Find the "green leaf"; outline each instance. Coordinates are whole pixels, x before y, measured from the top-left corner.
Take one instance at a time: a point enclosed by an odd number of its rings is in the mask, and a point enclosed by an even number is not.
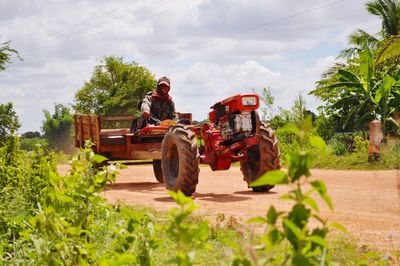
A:
[[[254,217],[252,218],[247,220],[246,222],[249,223],[259,223],[264,224],[268,223],[267,219],[263,217]]]
[[[275,208],[273,207],[275,206],[271,206],[268,211],[267,216],[268,224],[273,225],[276,223],[278,216],[278,214]]]
[[[310,236],[306,239],[308,240],[321,246],[321,247],[328,248],[328,244],[327,244],[326,240],[319,236],[315,235],[311,236]]]
[[[117,254],[116,259],[109,261],[109,263],[116,265],[126,265],[133,264],[137,263],[137,260],[135,256],[131,254],[123,253],[125,254]]]
[[[194,204],[193,200],[189,197],[185,196],[184,193],[179,190],[178,192],[170,191],[169,190],[169,195],[174,199],[177,204],[181,206],[190,205]]]
[[[97,154],[95,154],[92,159],[93,162],[99,164],[100,164],[105,161],[108,160],[107,158],[101,155]]]
[[[250,184],[251,187],[254,187],[266,185],[287,184],[288,182],[287,174],[280,170],[273,170],[275,171],[270,171],[266,173],[260,177],[255,181],[251,183]]]
[[[349,88],[347,89],[354,88],[362,88],[361,83],[347,82],[338,82],[326,86],[326,88],[330,89],[330,90],[338,88]]]
[[[269,230],[268,235],[268,239],[271,244],[274,245],[279,242],[282,238],[281,233],[274,227],[273,229]]]
[[[283,223],[286,227],[288,229],[293,233],[298,240],[302,240],[304,239],[304,235],[303,233],[294,223],[287,219],[283,219]]]
[[[361,260],[357,262],[357,265],[360,266],[367,266],[370,264],[365,260]]]
[[[307,116],[302,122],[301,126],[301,130],[304,132],[305,136],[308,136],[309,133],[311,133],[312,127],[312,118],[311,116]]]
[[[359,80],[358,75],[350,71],[343,69],[338,69],[338,73],[340,76],[340,80],[344,82],[356,84],[359,84]]]
[[[316,190],[319,193],[323,200],[324,200],[331,210],[333,210],[333,207],[332,202],[330,197],[327,193],[327,188],[325,183],[321,180],[314,180],[316,181],[312,181],[311,184]]]
[[[306,205],[299,203],[297,203],[297,204],[293,206],[291,211],[289,212],[288,217],[290,220],[290,221],[294,223],[297,227],[302,229],[308,222],[308,220],[311,214],[311,211],[304,206]]]
[[[395,83],[396,82],[394,78],[388,75],[386,75],[383,80],[383,82],[382,84],[376,92],[375,98],[375,102],[378,103],[380,102],[382,98],[386,98],[390,93],[392,88]]]
[[[342,225],[342,224],[334,222],[335,223],[332,223],[328,226],[331,227],[343,232],[344,233],[348,233],[348,232],[347,228]]]
[[[288,154],[288,161],[289,165],[288,174],[291,178],[291,182],[295,182],[296,181],[302,176],[307,176],[307,177],[311,175],[310,170],[309,170],[311,165],[312,159],[310,154],[306,152],[302,151],[293,151]]]
[[[309,206],[314,210],[317,212],[319,212],[319,208],[317,203],[314,199],[310,197],[307,197],[302,201]]]
[[[277,129],[277,133],[284,133],[293,134],[299,137],[300,135],[300,130],[295,125],[291,124],[287,125],[281,128]]]
[[[310,144],[316,148],[323,154],[327,153],[326,152],[326,144],[324,140],[319,136],[311,136],[309,140]]]
[[[373,74],[373,60],[372,55],[369,49],[365,48],[360,54],[360,73],[362,78],[365,83],[365,87],[366,92],[369,92],[369,84],[372,78]]]
[[[292,259],[291,265],[300,266],[311,266],[315,265],[311,260],[311,258],[307,257],[303,254],[299,253],[294,253]]]

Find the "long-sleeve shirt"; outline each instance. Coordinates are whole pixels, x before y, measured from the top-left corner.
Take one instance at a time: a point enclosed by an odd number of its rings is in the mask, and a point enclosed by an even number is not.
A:
[[[178,121],[178,117],[176,113],[174,103],[171,96],[167,95],[162,97],[157,91],[153,91],[146,94],[142,102],[141,109],[142,112],[148,111],[153,117],[158,119],[162,121],[168,119]]]

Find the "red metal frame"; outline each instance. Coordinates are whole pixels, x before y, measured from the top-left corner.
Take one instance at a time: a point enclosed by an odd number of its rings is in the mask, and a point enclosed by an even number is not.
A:
[[[200,158],[200,162],[204,164],[209,164],[213,171],[222,170],[228,170],[233,161],[234,162],[240,161],[246,154],[247,149],[259,143],[255,136],[251,137],[239,142],[234,143],[228,146],[221,144],[224,140],[219,129],[215,127],[217,116],[217,112],[214,108],[214,104],[213,109],[209,114],[211,124],[204,124],[201,128],[197,127],[193,127],[192,129],[196,134],[197,138],[204,141],[204,146],[201,150]],[[256,94],[239,94],[218,102],[224,106],[226,111],[230,113],[240,111],[251,111],[259,108],[259,96]],[[243,106],[242,101],[242,97],[256,97],[256,105],[252,106]],[[226,115],[219,118],[219,123],[225,123],[228,118]]]

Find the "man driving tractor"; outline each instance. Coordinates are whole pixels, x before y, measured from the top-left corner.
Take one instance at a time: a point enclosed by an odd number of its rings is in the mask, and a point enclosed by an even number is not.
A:
[[[164,120],[169,119],[178,122],[178,117],[175,110],[175,106],[171,96],[169,95],[170,87],[170,80],[166,77],[162,77],[158,80],[156,89],[154,91],[147,93],[141,103],[140,109],[143,115],[137,121],[136,129],[144,128],[148,124],[158,125]]]

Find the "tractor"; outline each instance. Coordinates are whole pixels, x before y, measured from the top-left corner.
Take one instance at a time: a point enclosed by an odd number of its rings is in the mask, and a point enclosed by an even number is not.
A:
[[[232,163],[239,162],[244,179],[250,187],[251,183],[268,171],[280,169],[280,154],[277,137],[269,124],[261,121],[257,112],[260,104],[260,100],[258,94],[238,94],[212,105],[209,115],[209,123],[198,125],[175,123],[171,121],[163,121],[157,125],[149,125],[134,132],[129,132],[129,129],[101,129],[101,122],[108,120],[124,120],[132,119],[132,117],[103,117],[83,115],[75,115],[75,141],[77,147],[82,147],[87,139],[91,139],[95,144],[93,148],[95,152],[103,155],[113,160],[147,160],[152,159],[154,173],[158,181],[165,184],[167,189],[176,191],[181,190],[185,195],[190,196],[195,192],[199,177],[199,164],[208,164],[213,171],[228,170]],[[263,192],[271,190],[273,185],[265,185],[251,188],[256,192]],[[179,118],[191,122],[191,114],[184,114],[178,113]]]

